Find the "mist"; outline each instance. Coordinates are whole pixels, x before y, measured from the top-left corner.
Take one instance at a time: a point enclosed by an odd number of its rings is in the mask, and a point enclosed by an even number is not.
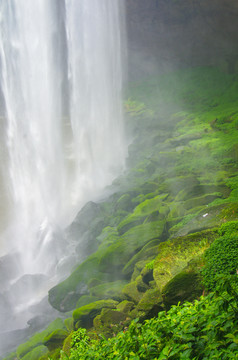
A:
[[[238,65],[238,36],[236,20],[238,13],[236,1],[215,0],[211,2],[184,0],[180,2],[161,0],[72,0],[11,0],[0,2],[0,66],[1,76],[0,99],[1,128],[0,141],[0,357],[15,350],[35,333],[48,330],[56,318],[64,332],[75,330],[80,326],[98,331],[105,320],[105,336],[115,336],[111,329],[114,319],[111,313],[110,326],[103,317],[111,309],[117,309],[121,316],[116,325],[120,331],[136,315],[143,320],[155,316],[171,302],[161,299],[166,284],[175,276],[188,269],[190,262],[208,246],[207,238],[195,249],[177,259],[176,243],[190,241],[185,237],[219,226],[224,221],[235,220],[236,209],[231,206],[228,218],[222,215],[226,204],[235,203],[234,183],[237,155],[237,144],[230,128],[236,125],[235,93]],[[81,316],[79,308],[95,303],[95,313]],[[156,294],[147,309],[143,304],[147,303],[149,291]],[[201,295],[201,287],[199,283],[192,299]],[[129,301],[127,313],[121,310],[123,301]],[[170,246],[175,269],[164,244]],[[47,354],[47,341],[41,339],[44,354]],[[167,269],[160,251],[169,259]],[[17,355],[20,359],[25,355],[19,349]],[[96,316],[102,316],[101,323],[94,320]]]

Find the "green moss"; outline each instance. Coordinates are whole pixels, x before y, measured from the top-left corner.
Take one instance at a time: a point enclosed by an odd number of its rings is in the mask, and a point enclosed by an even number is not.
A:
[[[48,347],[49,351],[55,350],[55,349],[60,347],[63,343],[63,342],[68,335],[68,331],[61,329],[59,329],[55,330],[46,336],[43,340],[43,344]]]
[[[101,256],[100,263],[100,267],[101,271],[109,271],[111,272],[113,268],[122,268],[136,252],[140,250],[146,243],[153,239],[159,239],[162,235],[164,229],[165,221],[157,221],[155,222],[149,223],[141,225],[134,227],[127,232],[122,236],[116,242],[106,249],[105,253]]]
[[[61,349],[59,348],[54,350],[53,350],[47,353],[38,359],[41,360],[56,360],[60,359],[60,357]]]
[[[192,301],[202,295],[203,287],[201,282],[201,278],[198,273],[182,271],[182,272],[178,274],[169,281],[165,286],[162,291],[163,301],[167,310],[173,305],[177,305],[180,301],[182,303],[185,301]]]
[[[127,314],[130,312],[135,305],[134,302],[126,300],[125,300],[121,302],[117,305],[117,308],[119,311],[124,313]]]
[[[100,313],[103,308],[116,308],[118,302],[117,302],[113,300],[101,300],[84,306],[77,309],[73,311],[73,315],[74,323],[76,324],[76,328],[82,327],[89,328],[92,326],[93,321],[94,317]]]
[[[104,283],[91,288],[90,290],[90,294],[93,296],[103,299],[110,298],[119,301],[121,301],[123,297],[122,294],[122,290],[127,283],[127,281],[119,280],[118,280],[114,282]]]
[[[143,296],[135,308],[131,311],[129,315],[133,318],[140,318],[140,320],[142,320],[157,316],[158,312],[159,312],[164,310],[163,305],[163,300],[161,294],[161,292],[156,288],[152,289],[148,289],[143,295]]]
[[[84,296],[80,297],[78,301],[77,300],[76,308],[79,308],[83,306],[87,305],[96,301],[101,300],[99,297],[95,296],[87,295],[82,295]]]
[[[48,352],[48,350],[46,346],[41,345],[34,348],[34,349],[29,352],[24,356],[23,355],[22,360],[37,360],[42,356]]]
[[[142,260],[146,260],[147,261],[151,259],[154,259],[158,253],[158,246],[160,241],[156,239],[151,241],[143,247],[140,251],[136,253],[124,267],[122,271],[122,272],[124,275],[128,275],[132,273],[134,269],[136,263],[137,263]]]
[[[97,274],[97,270],[98,260],[95,256],[91,256],[85,261],[81,264],[78,267],[67,279],[51,289],[50,288],[49,295],[49,301],[52,306],[61,311],[67,311],[73,309],[77,302],[80,296],[88,294],[87,282],[93,277]]]
[[[123,290],[123,294],[125,295],[127,299],[134,302],[134,303],[138,303],[141,299],[143,296],[143,292],[140,292],[138,289],[138,283],[137,281],[133,281],[126,285]]]
[[[148,216],[150,214],[157,212],[157,215],[156,220],[160,219],[159,218],[159,217],[164,218],[167,214],[169,210],[167,206],[163,204],[164,198],[165,200],[168,195],[169,194],[165,194],[161,195],[158,195],[152,198],[153,199],[148,199],[139,204],[134,210],[132,214],[128,215],[125,220],[122,221],[118,226],[118,230],[120,234],[125,233],[123,232],[127,231],[136,224],[142,223]]]
[[[159,290],[162,291],[163,288],[172,278],[183,270],[191,259],[201,254],[209,247],[211,243],[217,235],[216,231],[212,230],[206,230],[208,231],[203,231],[183,237],[179,237],[175,239],[159,244],[159,254],[155,260],[154,265],[153,275]]]
[[[72,339],[73,331],[64,341],[62,349],[63,351],[66,355],[70,355],[70,352]]]
[[[73,321],[72,317],[65,319],[64,322],[66,328],[68,332],[72,331],[73,329]]]
[[[44,338],[54,331],[58,329],[65,329],[65,325],[61,319],[56,319],[43,331],[35,334],[25,343],[18,346],[16,353],[17,353],[17,357],[21,359],[22,358],[28,353],[32,351],[35,348],[39,346],[43,345]]]
[[[104,309],[101,313],[100,315],[97,315],[93,322],[94,327],[97,332],[102,336],[102,335],[108,338],[113,336],[123,329],[123,325],[126,319],[126,314],[117,310],[109,309]]]

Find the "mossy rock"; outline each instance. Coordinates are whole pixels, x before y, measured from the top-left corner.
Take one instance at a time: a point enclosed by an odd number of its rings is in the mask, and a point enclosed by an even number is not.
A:
[[[220,193],[224,198],[228,197],[231,191],[227,186],[223,185],[203,184],[199,184],[201,185],[197,185],[190,189],[185,189],[181,190],[179,194],[177,195],[175,200],[178,201],[184,201],[199,197],[205,195],[216,193]]]
[[[209,194],[203,195],[199,197],[193,198],[186,201],[185,201],[183,205],[186,210],[192,209],[201,206],[207,205],[216,199],[222,197],[222,194],[218,193],[214,193],[216,194]]]
[[[81,307],[97,301],[102,300],[99,297],[95,296],[88,295],[85,295],[81,296],[77,302],[76,307],[76,308],[80,308]]]
[[[198,273],[182,271],[169,281],[165,286],[162,291],[163,301],[166,309],[168,310],[172,305],[177,305],[179,301],[182,303],[185,301],[192,301],[202,295],[203,289],[200,276]]]
[[[203,253],[209,247],[211,243],[217,236],[217,230],[209,230],[169,240],[159,245],[159,254],[155,260],[154,265],[153,275],[156,282],[157,287],[161,292],[164,287],[172,278],[183,270],[188,264],[191,259]]]
[[[187,216],[188,220],[184,225],[184,219],[182,219],[181,224],[179,223],[169,230],[171,237],[186,236],[186,235],[213,228],[218,227],[224,222],[223,215],[222,217],[223,212],[230,208],[230,204],[218,204],[220,205],[208,206],[204,206],[202,210],[200,210],[198,214],[190,214]]]
[[[134,281],[138,278],[138,276],[142,274],[142,271],[146,271],[144,272],[147,273],[147,269],[146,267],[149,262],[148,263],[148,259],[146,259],[140,261],[135,264],[133,273],[131,277],[131,280]],[[149,268],[148,271],[149,272],[150,272]],[[152,262],[154,260],[153,258]],[[144,282],[147,283],[147,281]]]
[[[128,212],[132,210],[134,208],[134,204],[132,202],[132,198],[130,194],[126,193],[127,194],[124,194],[117,200],[116,205],[116,210],[123,210]]]
[[[34,349],[29,352],[24,356],[20,359],[25,360],[39,360],[42,356],[48,352],[48,348],[45,346],[41,345],[34,348]]]
[[[22,358],[28,353],[32,351],[35,348],[44,344],[43,343],[44,338],[56,330],[61,329],[65,330],[66,329],[62,319],[56,319],[44,330],[41,332],[37,333],[31,337],[28,341],[18,346],[16,353],[17,353],[17,357],[21,359]]]
[[[62,349],[65,354],[69,356],[70,354],[71,345],[73,332],[72,331],[64,341],[63,344]]]
[[[134,303],[138,303],[141,299],[143,296],[143,292],[140,292],[138,289],[138,283],[137,281],[133,281],[124,287],[123,291],[122,291],[124,295],[125,295],[127,299],[134,302]]]
[[[80,327],[88,328],[92,327],[93,321],[93,319],[103,310],[101,309],[108,308],[115,309],[118,303],[117,301],[111,300],[101,300],[84,306],[73,311],[73,316],[75,327],[76,329]]]
[[[92,255],[81,264],[77,268],[68,278],[59,284],[52,288],[49,292],[49,301],[52,306],[58,310],[62,312],[66,312],[75,308],[80,298],[85,295],[90,295],[89,284],[90,280],[95,279],[99,282],[105,282],[109,281],[114,277],[112,273],[103,273],[99,271],[99,261],[98,257],[99,255],[96,251],[96,253]]]
[[[139,251],[144,245],[153,239],[160,239],[163,233],[164,229],[165,221],[157,221],[137,226],[132,228],[128,231],[122,236],[113,244],[106,249],[104,254],[101,256],[99,269],[102,271],[110,271],[112,274],[113,268],[118,269],[122,269],[134,254]]]
[[[57,329],[48,335],[43,339],[43,343],[49,350],[50,351],[54,350],[62,345],[65,339],[68,335],[68,331],[61,329]]]
[[[125,300],[121,302],[117,305],[117,308],[119,311],[124,313],[127,314],[134,308],[135,304],[134,302],[126,300]]]
[[[163,301],[163,299],[160,291],[156,288],[154,289],[150,289],[146,291],[134,310],[131,311],[129,315],[134,318],[138,317],[142,320],[157,316],[159,312],[164,310]]]
[[[126,317],[125,313],[120,311],[117,309],[103,309],[100,315],[99,314],[101,321],[105,324],[116,324],[120,322],[125,320],[126,318]]]
[[[165,184],[167,188],[167,190],[171,195],[175,196],[181,191],[185,189],[192,191],[196,186],[200,184],[200,183],[196,176],[192,175],[189,175],[187,176],[173,177],[165,181]]]
[[[109,298],[114,300],[121,301],[123,300],[122,290],[127,283],[127,281],[119,280],[117,280],[117,281],[105,283],[95,286],[90,289],[90,292],[91,296],[96,297],[100,299],[107,299]]]
[[[123,234],[131,228],[141,224],[146,220],[147,222],[159,220],[163,220],[167,214],[168,214],[169,210],[168,206],[164,204],[164,200],[167,198],[168,194],[158,195],[153,197],[152,199],[148,199],[144,201],[135,207],[132,214],[128,215],[118,226],[118,231],[121,236]],[[150,216],[148,215],[154,214],[154,216]]]
[[[122,271],[123,274],[127,276],[131,274],[134,270],[135,264],[142,260],[146,260],[148,261],[154,258],[155,258],[158,253],[158,246],[160,242],[160,241],[156,239],[151,241],[142,248],[139,252],[134,255],[124,267]]]
[[[107,337],[110,337],[116,334],[123,329],[123,325],[127,317],[126,314],[117,310],[109,309],[103,309],[100,315],[96,316],[94,319],[93,324],[96,331],[103,335]]]
[[[38,359],[41,360],[56,360],[60,359],[61,349],[62,348],[58,348],[58,349],[53,350],[47,353]]]
[[[64,323],[66,328],[68,332],[71,332],[73,329],[73,319],[74,318],[70,317],[66,319],[65,318]]]
[[[96,257],[92,256],[78,266],[78,268],[65,280],[51,289],[49,291],[49,301],[52,306],[58,310],[64,312],[71,310],[74,308],[80,296],[89,294],[87,283],[91,277],[95,277],[98,271],[97,269],[98,261]]]

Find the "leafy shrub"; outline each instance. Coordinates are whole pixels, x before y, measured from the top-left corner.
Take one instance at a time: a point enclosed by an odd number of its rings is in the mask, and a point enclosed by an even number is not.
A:
[[[202,270],[203,281],[205,286],[209,290],[215,290],[217,283],[217,275],[222,274],[224,275],[235,274],[238,268],[238,235],[224,235],[213,242],[209,249],[206,250],[205,255],[205,265]]]
[[[85,330],[79,329],[75,334],[73,338],[71,352],[69,357],[62,352],[61,357],[62,360],[85,360],[113,359],[116,360],[146,360],[150,359],[165,360],[196,360],[201,359],[205,360],[216,359],[230,360],[235,359],[238,351],[238,320],[237,295],[226,291],[222,288],[222,295],[216,296],[214,292],[192,303],[186,303],[181,306],[173,306],[167,313],[163,311],[159,313],[157,318],[146,320],[144,324],[139,323],[137,320],[133,321],[130,326],[111,339],[99,338],[91,340]]]

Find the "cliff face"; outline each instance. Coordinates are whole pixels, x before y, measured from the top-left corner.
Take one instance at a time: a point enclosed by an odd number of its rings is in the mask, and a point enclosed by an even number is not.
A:
[[[234,0],[215,0],[211,1],[203,0],[182,0],[178,1],[166,0],[127,0],[126,4],[129,62],[129,76],[133,79],[139,77],[183,67],[205,65],[215,65],[230,73],[235,71],[237,66],[238,52],[238,26],[236,21],[238,13],[238,3]]]

